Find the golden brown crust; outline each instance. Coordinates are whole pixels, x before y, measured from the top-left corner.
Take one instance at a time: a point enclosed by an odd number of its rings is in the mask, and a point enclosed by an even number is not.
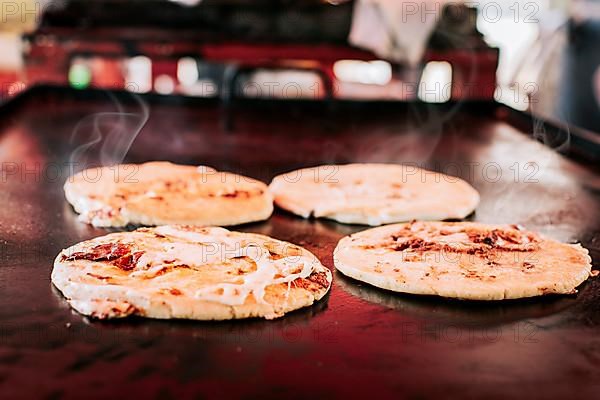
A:
[[[180,165],[164,162],[152,162],[143,164],[126,164],[102,168],[94,168],[82,171],[68,179],[64,187],[66,198],[80,214],[80,219],[96,226],[123,226],[129,224],[151,225],[172,224],[211,225],[226,226],[267,219],[273,211],[272,197],[264,183],[247,177],[218,171],[211,168]]]
[[[576,287],[590,276],[591,260],[587,251],[579,245],[563,244],[546,238],[515,225],[489,225],[465,222],[452,223],[440,222],[412,222],[371,229],[342,239],[336,249],[334,259],[336,268],[345,274],[383,288],[403,292],[419,294],[435,294],[448,297],[482,300],[494,300],[525,297],[551,293],[573,293]]]
[[[77,244],[61,252],[56,259],[51,279],[75,309],[84,314],[99,318],[125,317],[132,314],[156,318],[221,319],[254,317],[275,318],[289,311],[309,305],[323,297],[331,285],[331,272],[321,264],[315,256],[301,247],[260,235],[234,232],[221,228],[204,228],[189,226],[163,226],[155,228],[142,228],[132,232],[114,233]]]

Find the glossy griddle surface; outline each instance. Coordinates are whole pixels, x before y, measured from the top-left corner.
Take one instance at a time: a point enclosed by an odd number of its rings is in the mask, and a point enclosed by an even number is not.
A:
[[[477,303],[397,294],[379,290],[336,273],[330,294],[316,305],[273,321],[257,320],[221,322],[157,321],[138,318],[105,322],[92,321],[74,312],[49,282],[53,259],[63,247],[109,232],[82,224],[63,197],[62,186],[73,150],[90,139],[80,134],[70,140],[78,124],[97,113],[113,112],[122,106],[124,112],[139,113],[138,103],[124,95],[39,88],[0,109],[0,158],[4,171],[0,193],[0,386],[2,399],[17,396],[61,398],[145,395],[160,398],[248,397],[400,397],[554,397],[581,394],[595,396],[600,388],[600,284],[596,278],[583,285],[578,295],[505,302]],[[563,241],[580,241],[591,250],[596,263],[600,256],[598,176],[569,161],[504,121],[492,105],[433,106],[400,104],[239,102],[226,107],[213,100],[192,101],[146,98],[151,116],[124,159],[133,162],[164,159],[182,163],[204,164],[269,181],[274,175],[297,167],[336,162],[415,162],[468,179],[482,194],[482,202],[471,220],[498,223],[519,223]],[[278,209],[269,221],[237,227],[241,231],[257,232],[305,246],[333,271],[332,252],[339,238],[365,228],[321,220],[303,220]],[[87,163],[99,162],[99,150],[87,155]]]

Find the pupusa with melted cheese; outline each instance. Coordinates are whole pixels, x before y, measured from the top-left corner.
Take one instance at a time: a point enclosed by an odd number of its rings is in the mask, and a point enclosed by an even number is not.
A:
[[[83,314],[98,318],[112,318],[136,315],[153,318],[180,318],[204,320],[218,320],[255,317],[270,319],[283,316],[287,312],[310,305],[322,298],[330,288],[333,275],[313,254],[301,247],[262,235],[236,232],[217,227],[161,226],[154,228],[141,228],[132,232],[113,233],[77,244],[61,252],[55,260],[51,281],[63,294],[74,309]]]

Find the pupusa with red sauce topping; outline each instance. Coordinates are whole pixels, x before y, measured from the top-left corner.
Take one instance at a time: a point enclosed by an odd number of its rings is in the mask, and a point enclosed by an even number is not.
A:
[[[283,316],[287,312],[310,305],[322,298],[331,287],[332,273],[311,253],[301,247],[258,234],[234,232],[223,228],[176,225],[140,229],[130,232],[113,233],[74,245],[62,251],[56,258],[51,281],[63,293],[70,305],[80,313],[98,318],[112,318],[133,315],[155,318],[181,318],[207,320],[217,320],[256,317],[270,319]]]
[[[527,230],[517,225],[491,225],[469,222],[438,222],[414,221],[406,224],[395,224],[366,230],[346,237],[339,241],[334,253],[334,262],[337,269],[344,274],[381,288],[404,293],[435,295],[474,300],[497,300],[521,298],[549,294],[575,294],[577,287],[591,275],[591,259],[587,250],[578,244],[564,244]]]

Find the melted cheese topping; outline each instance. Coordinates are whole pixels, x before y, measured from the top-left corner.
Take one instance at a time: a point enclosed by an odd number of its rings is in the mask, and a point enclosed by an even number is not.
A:
[[[196,228],[189,230],[173,226],[162,226],[148,231],[166,238],[158,241],[158,249],[154,250],[139,249],[145,252],[138,260],[129,277],[144,279],[154,278],[167,266],[185,265],[193,269],[200,270],[210,265],[230,264],[233,259],[247,257],[256,264],[256,270],[236,277],[236,283],[224,282],[204,287],[193,293],[196,298],[228,305],[242,305],[251,294],[258,304],[266,304],[264,298],[266,288],[271,285],[280,284],[288,284],[288,293],[292,282],[299,278],[307,278],[314,271],[314,267],[319,264],[317,260],[305,254],[300,255],[294,254],[277,259],[273,259],[270,252],[264,245],[264,240],[244,239],[223,228]],[[284,245],[283,241],[277,244]]]
[[[257,264],[257,270],[244,276],[242,284],[223,283],[215,285],[199,290],[195,293],[195,297],[203,300],[214,301],[229,305],[242,305],[251,293],[258,303],[266,304],[264,297],[266,287],[273,284],[288,283],[288,291],[290,282],[298,278],[305,278],[309,276],[313,270],[310,264],[306,262],[302,264],[302,270],[298,273],[290,273],[293,268],[298,267],[298,261],[297,257],[287,257],[277,260],[271,260],[269,252],[265,248],[254,245],[250,245],[240,249],[237,257],[244,256],[251,258]],[[277,274],[282,277],[276,278]]]

